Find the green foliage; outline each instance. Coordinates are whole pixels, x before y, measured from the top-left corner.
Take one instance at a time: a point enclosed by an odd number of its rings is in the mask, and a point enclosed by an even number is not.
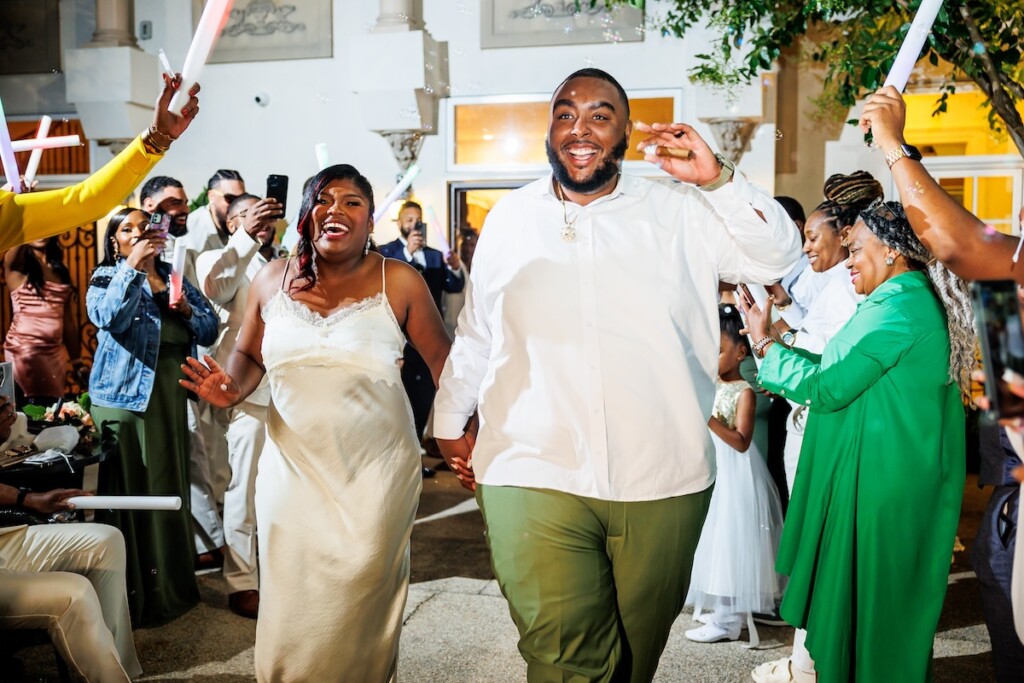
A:
[[[205,187],[189,204],[189,211],[191,212],[201,207],[206,206],[209,202],[207,191]]]
[[[665,0],[659,4],[669,9],[656,27],[664,35],[684,36],[691,28],[707,26],[715,33],[711,51],[697,55],[699,62],[688,74],[694,82],[727,87],[755,80],[778,59],[782,51],[806,37],[810,45],[806,57],[827,67],[821,103],[848,107],[867,94],[881,87],[922,0],[864,0],[854,3],[826,0],[805,3],[788,0]],[[944,112],[948,96],[957,81],[974,80],[992,105],[990,120],[994,128],[1004,127],[1024,153],[1024,125],[1015,105],[1024,99],[1024,62],[1021,45],[1024,29],[1024,0],[969,0],[943,5],[921,56],[936,66],[942,60],[951,65],[936,105],[936,113]],[[630,5],[644,9],[646,0],[582,0],[591,6],[602,2],[605,6]]]

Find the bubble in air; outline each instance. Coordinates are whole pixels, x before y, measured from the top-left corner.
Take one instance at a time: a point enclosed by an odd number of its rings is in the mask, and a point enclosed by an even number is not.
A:
[[[331,100],[330,96],[326,93],[321,91],[317,93],[316,97],[320,102],[325,104],[330,102]]]
[[[574,30],[572,26],[565,26],[563,30],[566,35],[571,34]]]
[[[422,127],[423,130],[428,131],[432,130],[433,126],[432,125],[428,123],[429,124],[424,124]]]
[[[776,140],[781,140],[783,137],[783,133],[782,131],[777,129],[774,134]]]
[[[646,32],[646,27],[642,25],[638,25],[634,27],[634,31],[638,36],[643,37]]]
[[[975,42],[972,48],[973,52],[977,55],[981,55],[985,53],[986,49],[983,43],[979,42]]]
[[[434,69],[434,65],[430,63],[426,63],[424,66],[427,71],[433,71]]]
[[[424,93],[428,95],[430,95],[434,93],[434,89],[430,86],[425,86],[424,89]]]
[[[998,232],[994,226],[990,224],[986,224],[983,231],[983,239],[986,241],[991,241],[995,239]]]

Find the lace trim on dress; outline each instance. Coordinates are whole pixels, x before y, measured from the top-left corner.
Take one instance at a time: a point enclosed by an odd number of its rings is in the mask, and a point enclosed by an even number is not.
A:
[[[277,312],[278,307],[285,307],[291,315],[312,326],[329,326],[337,322],[382,305],[383,301],[383,292],[365,298],[325,316],[294,300],[286,295],[283,290],[279,290],[271,299],[261,312],[264,322],[268,320],[270,315]]]

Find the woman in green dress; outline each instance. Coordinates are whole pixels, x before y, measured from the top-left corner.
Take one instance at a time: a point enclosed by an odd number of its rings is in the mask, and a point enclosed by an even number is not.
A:
[[[846,238],[851,253],[847,263],[856,291],[866,297],[848,323],[830,340],[820,356],[774,342],[768,335],[771,299],[763,311],[742,301],[755,350],[764,357],[757,380],[767,390],[810,407],[806,433],[777,561],[777,570],[791,577],[780,611],[789,623],[808,630],[807,644],[821,682],[906,683],[930,680],[932,644],[947,586],[950,553],[958,523],[965,476],[964,447],[964,405],[973,359],[973,319],[966,285],[933,259],[911,230],[901,204],[876,202],[862,213]]]
[[[134,627],[162,623],[179,615],[199,602],[194,572],[194,551],[189,499],[189,465],[185,391],[178,384],[181,363],[196,352],[196,344],[210,345],[216,338],[218,321],[205,298],[188,280],[184,280],[181,297],[170,300],[170,266],[160,259],[166,235],[150,229],[148,213],[128,207],[111,215],[104,242],[104,258],[91,277],[86,299],[89,318],[97,327],[97,346],[90,381],[93,418],[101,428],[103,443],[112,445],[117,456],[104,464],[99,490],[103,493],[181,496],[183,504],[179,511],[114,511],[98,517],[121,529],[126,541],[129,605]]]

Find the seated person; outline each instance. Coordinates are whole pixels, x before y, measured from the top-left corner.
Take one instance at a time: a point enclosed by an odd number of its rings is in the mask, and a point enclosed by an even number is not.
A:
[[[142,674],[132,638],[126,591],[124,539],[117,529],[105,525],[84,523],[28,526],[0,527],[0,629],[45,629],[74,677],[90,681],[127,681]],[[0,483],[0,507],[14,507],[46,515],[74,508],[66,499],[88,492],[72,489],[59,489],[46,492],[30,492]],[[5,396],[0,397],[0,448],[6,448],[16,416],[14,407]]]

